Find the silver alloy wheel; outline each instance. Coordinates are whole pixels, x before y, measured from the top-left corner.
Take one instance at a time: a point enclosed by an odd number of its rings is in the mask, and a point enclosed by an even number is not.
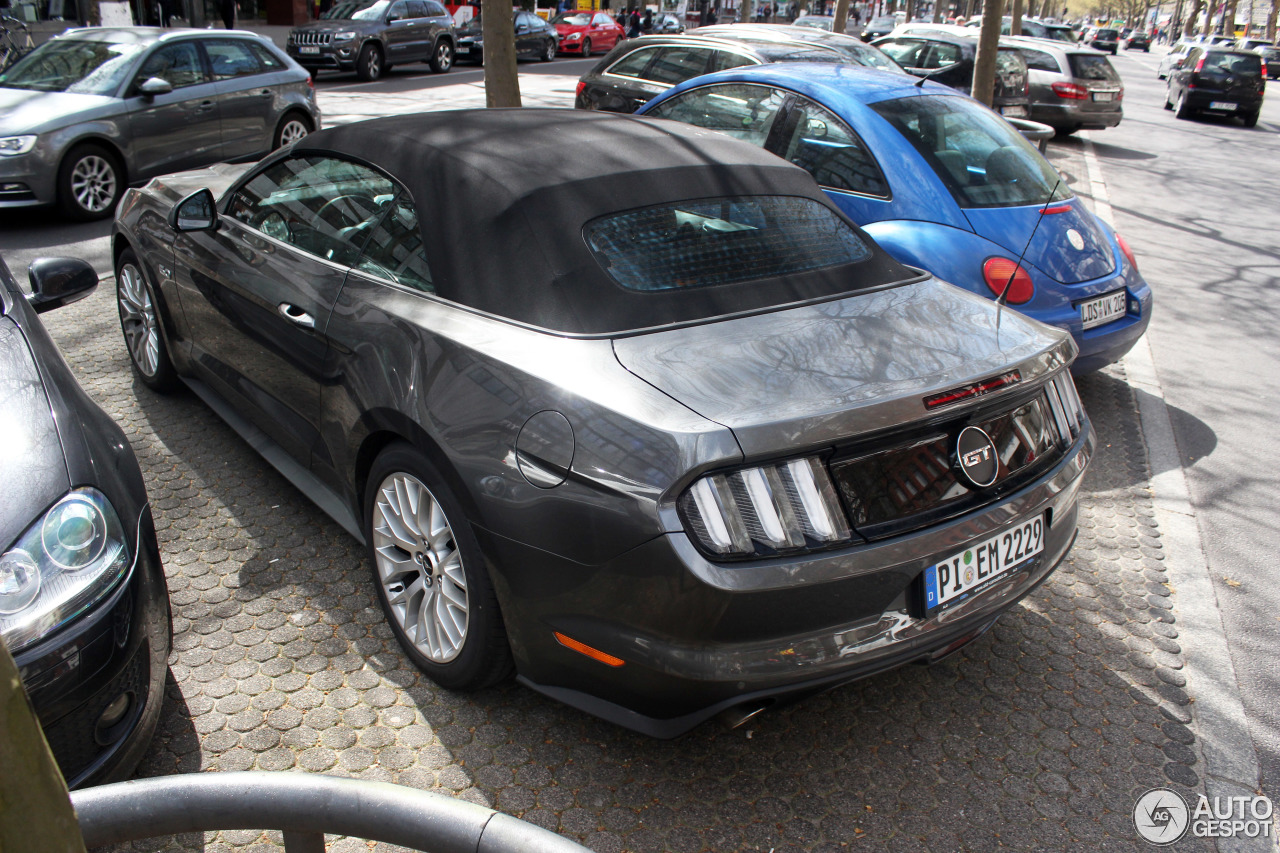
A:
[[[76,161],[71,174],[70,183],[72,194],[81,208],[92,213],[100,213],[108,209],[115,199],[117,188],[117,179],[114,168],[104,157],[96,154],[87,154]]]
[[[281,130],[280,135],[280,147],[286,147],[295,143],[306,137],[309,132],[307,125],[299,119],[294,118],[287,121]]]
[[[380,75],[382,61],[380,52],[375,48],[369,50],[369,56],[366,62],[366,75],[372,79],[376,79]]]
[[[159,335],[155,310],[148,290],[140,272],[133,264],[126,264],[121,268],[117,285],[119,307],[126,344],[134,363],[145,376],[152,377],[156,374],[159,364]]]
[[[457,657],[466,641],[469,619],[467,584],[461,557],[449,522],[440,503],[422,482],[408,473],[396,472],[386,477],[379,487],[373,509],[372,530],[378,576],[391,611],[399,626],[416,649],[434,663],[446,663]]]
[[[453,50],[448,43],[441,41],[437,47],[436,52],[436,63],[440,71],[446,71],[451,68],[453,59]]]

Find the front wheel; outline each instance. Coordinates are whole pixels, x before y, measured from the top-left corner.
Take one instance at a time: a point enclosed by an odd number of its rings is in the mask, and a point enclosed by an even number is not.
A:
[[[447,41],[441,40],[437,43],[435,51],[429,62],[429,66],[434,73],[446,73],[453,67],[454,61],[454,47]]]
[[[381,50],[376,44],[365,44],[358,55],[356,66],[357,77],[363,81],[375,81],[380,78],[384,70],[383,58]]]
[[[122,330],[134,374],[141,382],[154,390],[162,392],[172,390],[178,383],[176,372],[170,359],[160,327],[159,311],[154,292],[141,271],[141,265],[131,248],[121,254],[116,267],[117,301]]]
[[[584,40],[582,46],[582,53],[584,57],[590,57],[593,55],[591,42],[589,38]]]
[[[394,633],[412,661],[442,688],[457,690],[477,690],[505,679],[513,669],[510,650],[497,601],[475,537],[460,505],[427,457],[406,443],[389,446],[374,462],[367,483],[365,502],[365,529],[378,597]]]
[[[547,62],[554,60],[557,50],[555,39],[547,39],[545,43],[540,57],[542,61]]]
[[[124,177],[122,168],[113,154],[100,145],[86,144],[75,148],[64,158],[58,173],[58,202],[64,214],[73,219],[84,221],[101,219],[111,215],[124,189]]]

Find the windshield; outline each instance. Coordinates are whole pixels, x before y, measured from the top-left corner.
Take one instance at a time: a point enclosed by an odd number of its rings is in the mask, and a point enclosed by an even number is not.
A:
[[[759,196],[740,198],[721,198],[671,203],[607,216],[588,223],[583,232],[588,244],[609,276],[626,289],[641,291],[688,289],[754,281],[861,262],[872,256],[862,238],[829,209],[812,200],[798,197]]]
[[[391,0],[376,0],[372,2],[365,0],[348,0],[337,4],[328,11],[321,15],[321,19],[334,20],[347,20],[376,21],[382,19],[390,5]]]
[[[975,101],[951,96],[917,96],[875,103],[870,106],[911,143],[943,182],[961,207],[981,208],[1023,206],[1071,198],[1072,192],[1050,165],[1023,136],[999,116]]]
[[[562,24],[574,26],[586,26],[590,24],[591,18],[591,14],[579,13],[565,13],[555,17],[551,23],[556,24]]]
[[[100,95],[114,95],[131,70],[135,58],[146,49],[146,45],[113,43],[102,41],[79,41],[55,39],[40,46],[0,75],[0,86],[37,91]]]

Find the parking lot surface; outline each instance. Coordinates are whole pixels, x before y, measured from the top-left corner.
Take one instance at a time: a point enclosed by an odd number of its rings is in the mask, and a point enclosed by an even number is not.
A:
[[[191,393],[159,396],[131,379],[109,279],[88,299],[44,318],[85,389],[124,427],[141,462],[154,510],[173,603],[174,649],[162,723],[139,775],[255,769],[322,773],[390,781],[482,803],[562,833],[598,851],[977,850],[1140,850],[1130,811],[1141,792],[1164,784],[1188,796],[1204,791],[1176,619],[1149,495],[1146,453],[1133,392],[1120,365],[1078,381],[1100,442],[1086,481],[1077,545],[1061,569],[985,636],[940,665],[881,675],[758,718],[732,732],[711,723],[674,742],[655,741],[595,720],[514,685],[465,696],[438,689],[403,657],[378,606],[362,548],[276,473]],[[249,831],[138,842],[146,850],[275,850],[280,836]],[[1051,150],[1056,165],[1073,182],[1082,174],[1079,156],[1068,146]],[[331,850],[368,850],[366,842],[345,839]],[[1188,837],[1178,850],[1210,849]]]

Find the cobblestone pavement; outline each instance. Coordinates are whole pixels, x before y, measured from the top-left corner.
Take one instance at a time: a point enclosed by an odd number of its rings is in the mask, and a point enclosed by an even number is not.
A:
[[[986,636],[935,668],[913,667],[872,678],[759,718],[732,732],[710,723],[675,742],[659,742],[607,725],[513,685],[465,696],[441,690],[412,668],[384,623],[361,548],[187,392],[163,398],[132,382],[115,314],[112,284],[106,281],[90,299],[46,316],[46,322],[84,386],[124,427],[141,461],[152,500],[173,603],[175,641],[162,724],[140,774],[257,769],[316,772],[396,782],[496,807],[604,851],[975,850],[1141,850],[1129,814],[1139,793],[1166,784],[1188,796],[1203,791],[1174,613],[1149,495],[1145,454],[1132,391],[1117,367],[1079,381],[1100,440],[1088,477],[1077,545],[1058,572]],[[276,849],[271,834],[230,832],[140,844],[139,849]],[[345,839],[334,850],[367,850],[366,843]],[[1178,850],[1202,849],[1190,838]],[[1071,150],[1058,164],[1070,172]]]

